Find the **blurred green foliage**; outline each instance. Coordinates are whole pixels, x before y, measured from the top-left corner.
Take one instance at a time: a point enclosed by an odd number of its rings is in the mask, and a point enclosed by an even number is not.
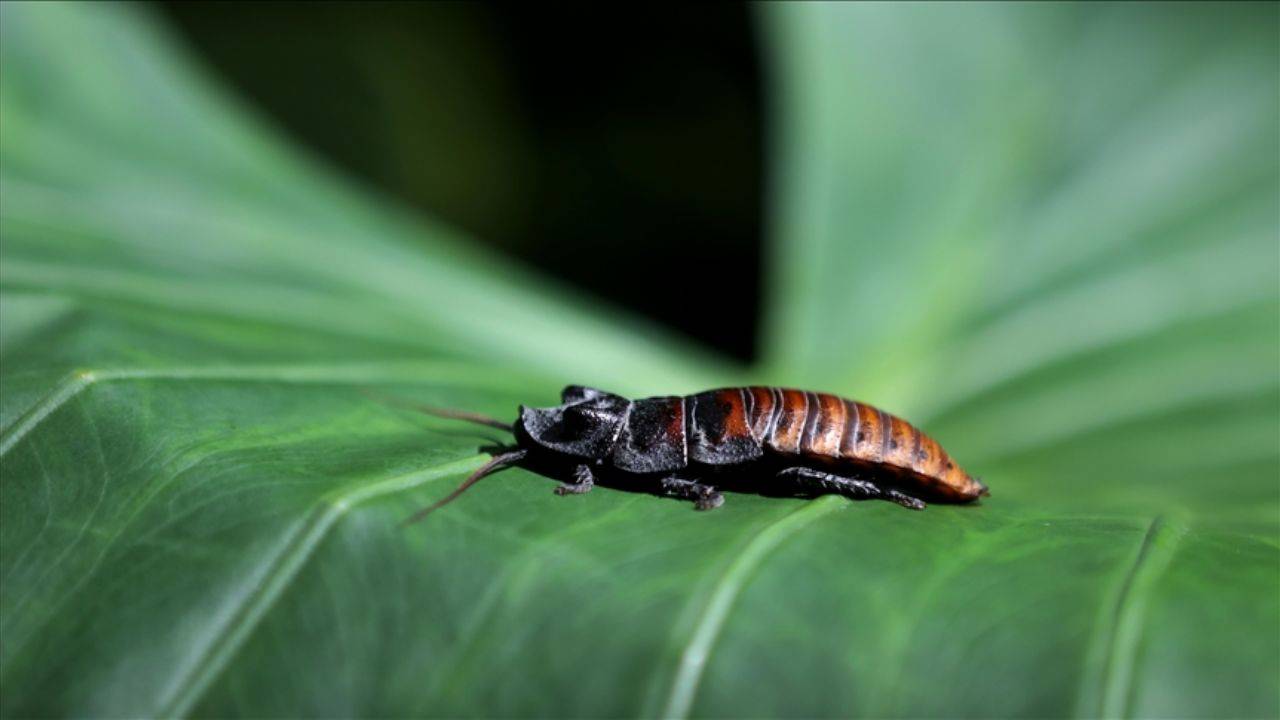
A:
[[[0,674],[3,715],[870,716],[1274,716],[1280,713],[1280,377],[1280,260],[1277,256],[1277,6],[779,4],[759,7],[774,115],[772,257],[763,362],[743,370],[477,251],[450,231],[365,195],[289,149],[208,80],[143,9],[129,5],[4,5],[0,6]],[[889,504],[731,496],[723,509],[702,515],[666,499],[604,491],[557,500],[548,481],[518,469],[488,481],[420,527],[396,524],[483,461],[475,431],[371,403],[362,389],[508,416],[517,403],[551,403],[563,382],[587,382],[630,393],[682,392],[751,378],[846,392],[918,419],[994,490],[984,504],[907,513]]]
[[[742,362],[752,357],[759,307],[762,133],[758,52],[747,5],[691,4],[663,13],[630,12],[622,23],[610,6],[503,3],[326,2],[300,14],[294,2],[224,3],[185,0],[162,4],[165,15],[220,77],[297,142],[321,154],[347,174],[511,257],[696,339]],[[687,310],[724,301],[715,283],[682,282],[680,293],[662,292],[663,281],[681,268],[708,264],[736,278],[735,309],[706,324]]]
[[[769,9],[779,119],[774,292],[766,325],[769,377],[861,394],[924,419],[946,440],[970,449],[966,456],[1018,479],[1002,492],[1003,499],[1076,504],[1085,510],[1157,508],[1169,502],[1212,517],[1277,520],[1277,442],[1280,432],[1278,294],[1280,288],[1276,8],[1259,5],[1119,6],[1076,8],[1054,5]]]

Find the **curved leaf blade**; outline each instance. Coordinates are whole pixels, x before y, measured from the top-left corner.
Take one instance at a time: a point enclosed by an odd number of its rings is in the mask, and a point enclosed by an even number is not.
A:
[[[3,6],[0,74],[0,354],[0,462],[0,715],[37,715],[810,715],[1274,715],[1280,669],[1275,471],[1275,306],[1259,256],[1273,175],[1261,159],[1252,178],[1224,177],[1222,192],[1166,185],[1138,209],[1193,196],[1206,216],[1169,243],[1100,236],[1091,248],[1025,247],[1023,284],[979,294],[962,263],[936,318],[922,297],[876,321],[909,329],[902,354],[942,337],[962,362],[954,385],[909,355],[856,378],[873,394],[932,414],[942,439],[989,474],[998,494],[982,506],[909,513],[885,504],[738,496],[708,515],[659,498],[605,491],[557,500],[548,481],[517,469],[486,481],[428,523],[403,530],[400,520],[451,489],[497,436],[372,403],[362,389],[507,417],[517,403],[551,402],[564,380],[607,382],[621,390],[667,392],[729,382],[723,365],[609,326],[613,320],[467,251],[444,230],[411,224],[304,164],[228,106],[136,10],[116,6]],[[786,6],[827,41],[796,45],[801,52],[845,52],[844,32],[873,16],[879,30],[944,40],[952,24],[879,9]],[[856,377],[818,363],[851,358],[859,327],[815,335],[796,329],[764,372],[839,389]],[[1207,277],[1184,308],[1154,302],[1075,334],[1041,333],[1042,322],[1182,282],[1217,264],[1241,271],[1238,284]],[[1026,57],[1022,31],[1051,41],[1076,11],[1049,6],[959,18],[1006,41],[977,45],[1004,57]],[[928,247],[825,248],[818,237],[796,260],[888,283]],[[980,184],[909,222],[940,228],[959,218],[974,238],[998,212]],[[1018,216],[1048,239],[1069,229],[1070,210],[1107,196],[1085,177],[1077,190]],[[1113,9],[1082,46],[1122,52],[1136,11]],[[1073,151],[1109,135],[1105,111],[1070,115]],[[1096,99],[1099,108],[1161,100],[1168,73],[1132,82],[1147,95]],[[1096,227],[1151,227],[1152,216],[1114,204]],[[980,172],[1016,188],[1016,150]],[[884,276],[827,256],[869,252]],[[821,223],[828,193],[795,191]],[[1179,372],[1218,362],[1201,383],[1176,384]],[[1248,104],[1208,127],[1247,128]],[[1205,250],[1205,228],[1228,238],[1223,256]],[[914,388],[922,377],[948,392],[932,403]],[[993,368],[1007,347],[1026,347],[1026,356]],[[1199,167],[1212,152],[1186,152],[1179,167]],[[435,301],[474,299],[465,313]],[[1131,162],[1092,174],[1107,182]],[[1231,478],[1232,496],[1206,480]],[[1167,68],[1196,66],[1194,52]],[[46,51],[72,43],[83,55]],[[910,177],[929,180],[929,162]]]

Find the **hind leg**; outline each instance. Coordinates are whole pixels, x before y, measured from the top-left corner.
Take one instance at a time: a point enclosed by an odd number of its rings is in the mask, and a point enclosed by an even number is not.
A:
[[[779,472],[778,476],[800,488],[835,493],[857,499],[885,499],[910,509],[921,510],[927,506],[923,501],[890,488],[884,488],[871,481],[844,477],[803,467],[792,467]]]
[[[674,476],[669,476],[661,481],[662,490],[668,495],[694,501],[695,510],[711,510],[723,504],[725,498],[712,486],[703,484],[693,481],[681,479]]]

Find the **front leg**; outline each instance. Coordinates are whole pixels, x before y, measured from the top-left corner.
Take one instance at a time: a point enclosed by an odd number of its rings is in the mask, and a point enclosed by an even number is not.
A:
[[[558,495],[562,496],[572,494],[583,494],[592,490],[595,484],[594,475],[589,466],[580,463],[575,470],[574,475],[574,482],[568,483],[563,483],[555,488],[554,492]]]
[[[701,511],[713,509],[723,504],[725,498],[712,486],[703,484],[693,481],[681,479],[675,476],[669,476],[661,481],[662,490],[668,495],[694,501],[694,508]]]
[[[885,488],[871,481],[844,477],[803,467],[791,467],[778,473],[778,478],[783,478],[803,489],[823,491],[840,494],[855,499],[885,499],[910,509],[921,510],[927,506],[923,501],[890,488]]]

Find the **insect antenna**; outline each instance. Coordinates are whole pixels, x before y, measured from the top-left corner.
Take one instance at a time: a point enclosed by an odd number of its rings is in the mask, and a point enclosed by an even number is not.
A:
[[[433,504],[417,512],[412,516],[404,521],[403,526],[418,522],[434,511],[451,502],[480,480],[487,476],[512,465],[520,461],[527,455],[527,451],[522,448],[496,456],[478,469],[459,485],[452,493]]]
[[[461,420],[500,429],[509,432],[514,432],[513,425],[490,417],[466,411],[422,405],[387,396],[365,389],[362,393],[387,405],[413,410],[430,415],[443,418]]]

